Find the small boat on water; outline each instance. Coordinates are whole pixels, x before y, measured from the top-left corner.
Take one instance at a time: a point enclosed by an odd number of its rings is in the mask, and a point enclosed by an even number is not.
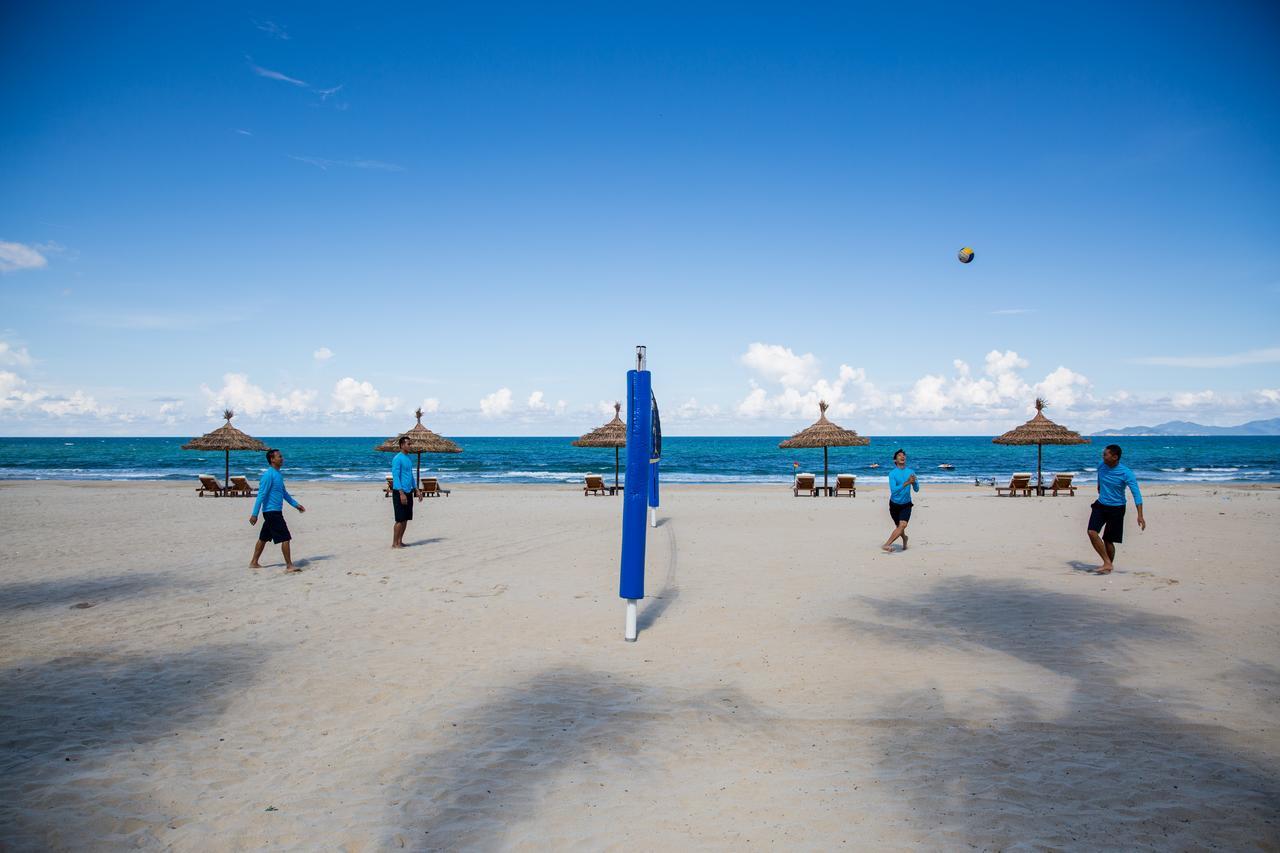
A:
[[[939,469],[946,470],[955,470],[955,465],[948,463],[943,463],[938,466]]]
[[[871,463],[868,467],[872,469],[877,469],[881,467],[879,463]]]

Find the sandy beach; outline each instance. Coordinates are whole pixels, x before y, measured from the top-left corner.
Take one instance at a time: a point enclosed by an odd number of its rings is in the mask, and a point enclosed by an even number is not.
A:
[[[989,489],[927,487],[918,497],[909,552],[886,555],[878,547],[890,530],[884,489],[863,488],[855,499],[793,499],[785,486],[664,487],[661,525],[649,531],[648,591],[638,644],[622,642],[623,605],[616,597],[620,501],[585,497],[570,487],[456,486],[451,497],[420,503],[403,552],[390,551],[391,509],[376,487],[290,483],[309,512],[287,514],[302,575],[283,576],[278,548],[268,548],[262,572],[246,568],[254,536],[248,500],[197,498],[186,484],[112,484],[0,482],[0,836],[6,849],[675,849],[679,848],[1280,849],[1280,579],[1280,489],[1149,485],[1145,535],[1130,518],[1114,576],[1099,578],[1084,532],[1092,489],[1066,499],[996,499]]]

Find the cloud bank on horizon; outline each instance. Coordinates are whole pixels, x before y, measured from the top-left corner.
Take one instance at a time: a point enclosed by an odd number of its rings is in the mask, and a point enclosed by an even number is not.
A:
[[[1176,5],[1158,17],[1109,5],[971,11],[967,39],[957,40],[946,16],[836,7],[734,17],[688,8],[663,21],[617,9],[508,10],[497,20],[465,7],[365,16],[357,39],[345,14],[316,9],[293,21],[233,3],[208,13],[88,7],[71,21],[36,3],[14,8],[0,56],[0,92],[14,121],[0,125],[0,434],[201,434],[227,405],[257,434],[387,434],[422,406],[433,429],[453,435],[582,433],[612,416],[635,343],[648,344],[666,427],[672,434],[788,434],[812,422],[823,398],[837,421],[868,434],[996,434],[1025,419],[1037,394],[1048,399],[1054,419],[1084,431],[1177,419],[1224,425],[1280,415],[1280,102],[1274,8]],[[1106,24],[1082,32],[1073,22],[1090,14]],[[972,265],[955,260],[959,246],[978,250]],[[942,110],[964,92],[965,110]]]

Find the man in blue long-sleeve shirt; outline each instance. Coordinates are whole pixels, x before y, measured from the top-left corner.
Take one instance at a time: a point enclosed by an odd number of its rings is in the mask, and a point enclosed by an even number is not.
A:
[[[256,569],[260,568],[259,559],[268,540],[281,545],[287,573],[295,573],[299,571],[292,563],[290,545],[291,535],[283,516],[283,505],[286,501],[300,512],[306,512],[305,508],[290,495],[285,486],[283,476],[280,472],[283,462],[282,453],[277,449],[271,448],[266,455],[269,466],[260,481],[258,492],[250,520],[252,527],[257,525],[260,508],[263,510],[263,525],[256,543],[250,567]]]
[[[413,517],[413,499],[415,491],[415,483],[413,463],[407,452],[410,442],[409,436],[401,435],[398,442],[399,450],[392,462],[392,498],[394,517],[392,548],[404,548],[403,539],[408,523]]]
[[[906,531],[912,512],[912,491],[919,492],[919,485],[914,471],[906,467],[906,455],[904,450],[898,449],[893,456],[895,468],[890,471],[889,476],[890,499],[889,511],[896,528],[881,548],[886,552],[892,553],[894,542],[900,538],[903,551],[907,550],[908,538]]]
[[[1145,531],[1143,500],[1136,478],[1131,469],[1120,463],[1122,451],[1119,445],[1111,444],[1104,448],[1102,462],[1098,470],[1098,500],[1093,503],[1088,526],[1088,534],[1092,545],[1104,562],[1095,572],[1101,575],[1112,573],[1116,544],[1122,542],[1124,517],[1126,509],[1125,487],[1133,496],[1139,528]]]

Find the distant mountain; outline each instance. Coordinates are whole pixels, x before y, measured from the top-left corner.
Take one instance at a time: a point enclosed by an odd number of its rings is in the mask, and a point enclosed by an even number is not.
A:
[[[1234,426],[1223,427],[1203,425],[1184,421],[1172,421],[1153,426],[1136,426],[1098,431],[1093,434],[1099,436],[1267,436],[1280,435],[1280,417],[1262,420],[1257,420]]]

